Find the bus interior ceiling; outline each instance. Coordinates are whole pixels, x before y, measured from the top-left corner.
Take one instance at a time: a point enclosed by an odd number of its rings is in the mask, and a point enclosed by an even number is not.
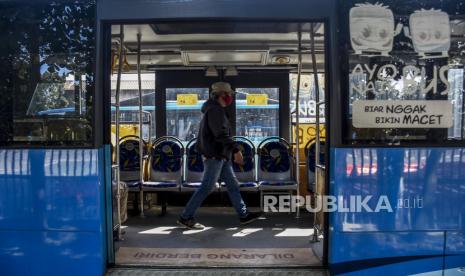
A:
[[[199,88],[192,79],[203,78],[210,84],[216,81],[229,81],[248,74],[253,76],[249,86],[255,88],[266,87],[259,78],[271,72],[284,72],[287,76],[289,85],[286,103],[290,104],[286,131],[258,133],[258,129],[238,130],[234,134],[250,140],[254,153],[252,157],[252,180],[257,186],[240,190],[250,210],[261,210],[263,192],[259,186],[258,144],[269,136],[277,136],[287,132],[289,152],[295,153],[293,141],[294,131],[290,124],[295,123],[291,113],[295,103],[292,86],[296,86],[295,77],[299,70],[309,78],[300,82],[300,89],[312,93],[313,72],[325,76],[324,23],[230,22],[171,22],[147,24],[112,25],[111,62],[112,144],[114,149],[118,139],[119,170],[120,188],[120,224],[114,203],[114,221],[121,234],[115,233],[116,264],[128,265],[175,266],[230,266],[234,267],[281,266],[317,266],[322,264],[324,242],[310,243],[315,232],[313,215],[302,209],[298,215],[293,211],[285,213],[266,213],[264,217],[249,226],[241,227],[224,188],[219,184],[197,212],[197,220],[207,226],[202,230],[187,230],[176,226],[176,220],[193,191],[180,184],[173,189],[151,189],[147,184],[156,177],[150,157],[143,159],[143,181],[140,181],[140,166],[138,157],[128,157],[128,149],[140,147],[137,141],[129,147],[127,142],[137,140],[142,126],[144,155],[150,156],[158,143],[169,141],[175,145],[179,142],[182,158],[179,182],[187,182],[189,142],[196,135],[195,131],[189,136],[184,136],[178,125],[170,125],[169,121],[179,114],[170,113],[169,100],[175,109],[190,104],[198,119],[200,115],[199,105],[207,98],[198,95],[193,99],[184,98],[189,103],[180,103],[180,97],[164,96],[165,103],[156,103],[156,78],[170,76],[171,72],[182,72],[189,77],[176,79],[179,85],[176,95],[199,93]],[[290,194],[309,195],[308,177],[300,176],[297,187],[290,190]],[[116,133],[115,98],[119,78],[119,134]],[[305,145],[300,145],[299,170],[306,174],[307,169],[304,151]],[[275,97],[276,111],[280,106],[282,94],[274,96],[270,94],[266,99],[265,105]],[[140,92],[142,96],[142,124],[138,123]],[[162,105],[166,105],[162,119],[156,109]],[[288,194],[289,190],[279,189],[269,193]],[[247,114],[246,107],[247,120],[253,120],[254,113]],[[162,120],[167,122],[164,128],[157,126]],[[255,89],[242,94],[262,93]],[[165,141],[161,136],[176,136]],[[237,130],[241,123],[237,118],[235,126]],[[236,95],[236,109],[240,105]],[[113,163],[117,160],[113,149]],[[254,87],[254,80],[261,85]],[[205,86],[207,97],[209,86]],[[125,116],[131,110],[132,116]],[[313,39],[310,33],[313,28]],[[315,53],[312,59],[312,49]],[[283,127],[281,122],[277,127]]]
[[[141,35],[141,64],[143,72],[151,72],[161,70],[205,70],[210,66],[222,67],[233,66],[238,70],[286,70],[297,72],[298,56],[298,33],[300,28],[302,35],[302,59],[303,71],[313,72],[312,61],[310,55],[310,29],[312,24],[314,29],[315,45],[315,50],[317,54],[317,65],[319,72],[324,72],[324,23],[245,23],[217,22],[191,23],[168,23],[156,24],[124,25],[124,43],[130,72],[136,74],[138,41],[136,36]],[[120,38],[120,25],[112,25],[112,46],[116,51]]]

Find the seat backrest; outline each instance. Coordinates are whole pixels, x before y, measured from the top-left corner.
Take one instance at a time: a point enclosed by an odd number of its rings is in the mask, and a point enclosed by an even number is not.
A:
[[[195,141],[191,141],[188,145],[186,151],[186,172],[185,181],[188,182],[201,182],[204,169],[204,163],[203,165],[202,155],[197,151],[196,147],[196,143]]]
[[[140,139],[135,136],[125,139],[120,142],[119,148],[120,146],[120,177],[121,181],[135,181],[140,179],[140,162],[139,145]]]
[[[182,169],[183,149],[181,144],[175,141],[169,140],[163,140],[153,145],[151,152],[150,159],[151,157],[150,167],[151,173],[150,177],[151,181],[155,181],[159,182],[164,181],[181,181],[182,177]]]
[[[292,168],[293,164],[293,158],[291,154],[288,146],[283,142],[279,140],[271,140],[265,141],[261,145],[258,150],[258,158],[259,162],[258,167],[258,181],[272,181],[276,180],[280,181],[286,181],[293,180]]]
[[[243,156],[243,161],[244,161],[242,165],[236,164],[238,163],[233,162],[233,167],[235,174],[237,178],[240,182],[248,182],[255,181],[255,149],[252,144],[239,138],[240,139],[235,139],[237,144],[241,151]]]
[[[315,159],[316,155],[315,150],[316,152],[316,146],[315,142],[313,142],[308,145],[305,150],[306,150],[306,156],[307,170],[314,173],[315,171]],[[325,162],[325,142],[321,140],[320,145],[320,164],[324,164]]]

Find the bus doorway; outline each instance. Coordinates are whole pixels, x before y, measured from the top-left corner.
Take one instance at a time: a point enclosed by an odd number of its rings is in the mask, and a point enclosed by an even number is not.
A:
[[[205,267],[320,267],[324,260],[324,224],[322,215],[309,212],[306,207],[275,203],[289,202],[298,197],[306,198],[309,206],[314,195],[324,192],[324,157],[325,31],[323,23],[229,22],[173,22],[140,24],[112,25],[109,55],[108,81],[111,85],[111,119],[107,130],[111,133],[112,165],[114,264],[121,265]],[[264,215],[252,224],[242,227],[230,203],[224,183],[218,182],[197,213],[196,219],[207,227],[201,230],[187,230],[176,225],[176,221],[193,192],[199,187],[202,179],[203,161],[195,146],[201,115],[201,106],[210,96],[212,84],[218,81],[228,81],[236,92],[233,104],[227,108],[232,133],[244,156],[244,165],[234,167],[242,195],[250,211],[265,211]]]

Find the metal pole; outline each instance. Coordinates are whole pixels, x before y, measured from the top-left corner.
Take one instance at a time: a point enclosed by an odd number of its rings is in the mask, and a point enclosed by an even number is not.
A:
[[[121,200],[120,181],[120,149],[119,145],[120,139],[120,100],[121,78],[123,62],[123,57],[125,49],[124,48],[124,26],[120,24],[120,36],[119,55],[119,59],[117,79],[115,97],[115,112],[116,144],[115,148],[116,168],[117,193],[117,197],[118,229],[118,239],[121,239],[121,205],[120,198]]]
[[[143,151],[144,153],[143,144],[143,102],[142,93],[141,70],[141,37],[142,37],[141,33],[137,33],[137,66],[138,82],[139,104],[139,145],[140,179],[141,186],[140,191],[140,217],[144,218],[144,204],[143,185],[144,181],[143,158]]]
[[[300,160],[300,154],[299,131],[299,126],[300,128],[299,119],[299,110],[300,90],[301,82],[302,60],[302,55],[301,51],[302,45],[302,38],[301,27],[299,24],[298,37],[298,68],[297,83],[296,100],[295,98],[296,103],[295,105],[296,109],[295,114],[296,112],[295,135],[295,142],[296,148],[295,159],[296,157],[295,166],[296,170],[295,173],[297,184],[297,197],[301,196],[300,195],[300,170],[299,166]],[[296,214],[296,218],[300,218],[300,207],[297,207]]]
[[[152,120],[152,114],[148,111],[144,111],[143,114],[146,114],[148,119],[147,123],[149,127],[148,130],[148,136],[149,138],[147,142],[149,143],[147,144],[151,144],[152,130],[151,126]]]
[[[316,166],[315,171],[315,194],[314,192],[315,197],[314,199],[316,205],[316,200],[318,200],[318,189],[319,175],[318,170],[322,168],[320,168],[320,107],[324,102],[320,103],[320,99],[319,94],[320,90],[319,87],[317,66],[316,61],[315,49],[314,32],[314,25],[312,22],[310,25],[310,31],[311,53],[312,62],[314,81],[315,92],[316,110],[316,131],[315,154],[315,162]],[[317,215],[315,212],[314,219],[314,225],[313,242],[319,241],[318,236],[318,229],[316,225],[317,219]]]

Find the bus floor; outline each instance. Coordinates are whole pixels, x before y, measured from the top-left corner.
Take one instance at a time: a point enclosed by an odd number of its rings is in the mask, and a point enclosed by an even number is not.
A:
[[[145,211],[145,218],[134,216],[130,217],[123,225],[123,240],[116,242],[116,264],[122,265],[170,266],[195,267],[300,267],[321,266],[323,242],[311,243],[313,231],[312,225],[313,217],[310,213],[302,212],[298,219],[294,213],[267,213],[260,219],[248,225],[241,227],[237,216],[231,207],[203,207],[198,210],[196,217],[197,221],[207,226],[202,230],[188,230],[177,225],[176,221],[183,208],[179,207],[169,207],[168,212],[165,216],[159,216],[160,209],[155,207]]]

